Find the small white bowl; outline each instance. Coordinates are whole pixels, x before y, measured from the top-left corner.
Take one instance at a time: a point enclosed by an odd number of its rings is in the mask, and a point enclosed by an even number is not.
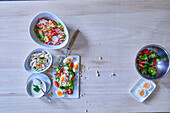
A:
[[[42,46],[49,49],[58,49],[62,48],[66,45],[67,45],[69,38],[69,34],[67,29],[65,25],[60,18],[53,14],[54,13],[47,12],[43,12],[38,14],[33,18],[33,19],[30,25],[29,29],[29,33],[34,42],[35,42],[41,46]],[[66,39],[62,44],[58,45],[50,45],[42,43],[37,37],[34,31],[35,26],[38,22],[38,18],[41,18],[44,17],[47,19],[54,20],[56,22],[60,22],[64,27],[64,31],[66,35]]]
[[[43,48],[38,48],[36,49],[35,49],[29,54],[25,60],[24,67],[27,72],[32,73],[39,73],[44,72],[49,69],[52,63],[52,57],[51,53],[47,50]],[[51,59],[47,68],[42,71],[39,71],[39,72],[35,70],[30,67],[30,61],[29,63],[30,58],[33,53],[38,52],[39,51],[44,51],[48,54],[50,54],[50,59]]]
[[[32,91],[33,83],[33,79],[27,83],[26,90],[29,96],[33,98],[39,98],[43,96],[44,96],[44,94],[41,90],[36,94],[36,92],[34,92],[35,94],[35,96]],[[45,90],[43,91],[46,92],[46,88],[47,90],[46,85],[44,81],[38,78],[40,80],[41,80],[42,84],[44,87],[41,89]]]

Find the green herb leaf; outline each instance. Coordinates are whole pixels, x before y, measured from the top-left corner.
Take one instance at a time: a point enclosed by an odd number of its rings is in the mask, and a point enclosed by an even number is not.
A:
[[[40,88],[36,85],[32,85],[34,86],[33,90],[38,93],[40,90]]]
[[[157,72],[156,71],[154,68],[150,67],[148,70],[149,73],[153,76],[155,76]]]

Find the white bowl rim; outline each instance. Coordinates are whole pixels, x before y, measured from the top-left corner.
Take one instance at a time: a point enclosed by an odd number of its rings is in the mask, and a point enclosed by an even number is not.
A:
[[[69,33],[67,28],[63,21],[59,18],[61,17],[59,17],[54,14],[50,12],[41,12],[37,14],[32,18],[32,19],[29,25],[29,30],[28,28],[29,34],[30,36],[33,41],[37,44],[45,48],[50,49],[60,49],[65,47],[69,41]],[[53,15],[55,18],[56,16],[61,23],[62,23],[66,30],[65,32],[68,34],[67,37],[68,38],[64,41],[66,41],[65,45],[64,45],[60,47],[57,46],[59,45],[53,46],[55,45],[47,45],[51,47],[49,47],[43,46],[43,45],[34,40],[34,39],[31,34],[31,25],[34,19],[38,16],[44,13],[48,13],[46,14]],[[36,36],[36,38],[37,38],[37,37]]]

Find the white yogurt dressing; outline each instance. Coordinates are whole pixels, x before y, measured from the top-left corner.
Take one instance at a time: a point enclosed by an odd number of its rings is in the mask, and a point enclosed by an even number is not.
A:
[[[37,79],[33,79],[33,82],[31,84],[31,93],[33,97],[37,98],[43,96],[44,94],[41,89],[39,92],[34,91],[34,88],[36,88],[32,85],[36,85],[41,86],[41,88],[45,91],[46,91],[46,87],[44,83],[45,82],[41,82],[43,81]]]

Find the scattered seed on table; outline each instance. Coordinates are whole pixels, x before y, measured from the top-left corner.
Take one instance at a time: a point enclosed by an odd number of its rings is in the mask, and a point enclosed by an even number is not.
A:
[[[85,110],[85,112],[88,112],[88,110]]]
[[[114,74],[113,72],[111,75],[112,78],[112,76],[116,76],[115,72]]]
[[[83,71],[78,72],[81,74],[82,72]]]
[[[96,76],[100,77],[99,76],[99,72],[97,71],[96,71]]]
[[[64,54],[65,53],[61,50],[60,49],[60,53]]]
[[[99,57],[99,60],[102,60],[102,57]]]

